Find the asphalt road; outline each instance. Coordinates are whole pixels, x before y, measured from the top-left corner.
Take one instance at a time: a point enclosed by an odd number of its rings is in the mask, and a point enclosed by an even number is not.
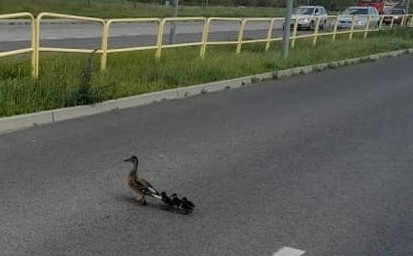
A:
[[[55,39],[45,39],[41,40],[41,47],[50,47],[82,49],[92,49],[101,48],[101,37],[93,37],[91,38],[77,38]],[[122,36],[110,37],[108,42],[110,49],[117,48],[144,46],[156,46],[156,35],[141,35],[137,36],[129,35]],[[0,42],[0,51],[8,51],[21,49],[30,47],[30,42],[26,40],[20,41],[8,41]],[[174,42],[175,44],[182,43],[186,43],[201,42],[202,35],[199,33],[180,33],[175,36]],[[237,41],[238,33],[234,31],[229,31],[225,32],[215,32],[209,34],[209,41],[224,41],[226,40]],[[261,39],[266,38],[267,31],[263,30],[258,30],[254,31],[246,31],[243,38],[256,39]],[[166,34],[163,38],[163,44],[165,45],[170,44],[170,35]],[[281,36],[281,31],[277,36]]]
[[[286,246],[305,251],[305,256],[358,255],[413,255],[413,97],[412,54],[399,57],[275,81],[271,81],[240,89],[170,101],[31,128],[23,131],[0,135],[0,255],[248,255],[269,255]],[[126,177],[131,166],[121,160],[132,154],[140,155],[140,175],[151,181],[158,189],[188,197],[196,204],[196,210],[190,216],[171,211],[154,199],[146,206],[138,205],[126,185]]]
[[[71,48],[92,49],[101,48],[102,26],[94,23],[64,22],[55,24],[47,22],[40,28],[41,47],[56,47]],[[153,24],[139,23],[115,23],[111,25],[109,32],[109,49],[116,48],[156,45],[156,39],[157,29]],[[0,24],[0,52],[22,49],[30,47],[30,28],[29,24]],[[209,31],[209,41],[224,41],[226,40],[237,41],[239,26],[238,22],[212,22]],[[202,42],[201,37],[203,29],[203,23],[197,22],[191,22],[188,24],[177,21],[175,43]],[[244,35],[244,39],[266,39],[268,31],[268,22],[251,22],[246,25]],[[282,38],[283,34],[282,22],[275,22],[272,36]],[[166,23],[163,44],[169,44],[170,24]],[[314,32],[298,31],[298,34],[306,34]],[[331,32],[327,29],[319,33]]]

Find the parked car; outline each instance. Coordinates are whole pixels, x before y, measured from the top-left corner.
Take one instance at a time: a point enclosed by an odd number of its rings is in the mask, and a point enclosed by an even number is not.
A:
[[[327,19],[327,13],[326,9],[322,6],[300,6],[296,8],[295,8],[291,17],[291,28],[293,28],[296,21],[298,23],[297,28],[297,29],[301,30],[299,29],[313,30],[315,26],[317,19],[320,18],[319,27],[321,30],[325,27]]]
[[[352,22],[354,17],[354,28],[365,28],[370,15],[370,22],[369,27],[373,26],[378,28],[380,20],[380,16],[378,12],[374,7],[360,6],[352,6],[354,7],[349,7],[345,9],[343,13],[338,17],[338,21],[337,28],[351,28]]]
[[[406,13],[404,9],[391,9],[383,18],[383,23],[388,25],[391,24],[392,18],[394,24],[398,24],[400,25],[402,21],[403,17]]]

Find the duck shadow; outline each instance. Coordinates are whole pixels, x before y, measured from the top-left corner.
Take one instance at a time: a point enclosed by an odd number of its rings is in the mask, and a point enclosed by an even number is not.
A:
[[[124,202],[137,207],[148,208],[150,208],[167,212],[175,213],[176,214],[187,215],[191,214],[189,212],[185,212],[181,210],[175,208],[171,206],[165,204],[161,201],[157,199],[147,200],[147,205],[143,205],[140,203],[133,197],[125,195],[116,195],[114,196],[115,200],[116,200],[120,202]]]

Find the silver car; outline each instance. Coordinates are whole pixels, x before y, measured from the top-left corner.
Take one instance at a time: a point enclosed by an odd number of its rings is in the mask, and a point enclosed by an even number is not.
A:
[[[291,17],[291,27],[293,27],[296,21],[298,24],[298,29],[302,29],[313,30],[315,26],[316,22],[317,19],[320,18],[319,27],[321,29],[323,29],[326,23],[327,17],[327,13],[324,7],[322,6],[300,6],[293,10],[294,11]]]
[[[338,17],[338,21],[337,28],[351,28],[352,22],[354,17],[354,28],[366,28],[366,27],[370,15],[370,20],[369,27],[378,27],[380,20],[380,16],[378,12],[374,7],[359,6],[350,7],[346,8],[344,12]]]

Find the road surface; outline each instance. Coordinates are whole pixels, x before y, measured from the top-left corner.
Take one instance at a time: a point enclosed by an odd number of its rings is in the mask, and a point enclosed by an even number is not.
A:
[[[73,21],[61,22],[53,22],[46,20],[42,25],[40,31],[41,47],[55,47],[72,48],[93,49],[101,47],[102,29],[102,25],[98,23]],[[157,26],[153,23],[114,23],[110,26],[109,33],[109,48],[117,48],[156,45]],[[0,25],[0,52],[15,50],[30,47],[30,25],[23,22],[9,24],[4,21]],[[209,30],[209,41],[222,41],[226,40],[237,41],[239,26],[239,22],[235,21],[216,21],[211,23]],[[175,43],[201,42],[203,27],[203,23],[199,22],[176,22],[176,34]],[[244,39],[263,39],[267,38],[269,22],[256,21],[247,23],[244,34]],[[275,21],[272,37],[277,37],[282,38],[283,35],[282,22]],[[163,44],[169,44],[170,27],[171,23],[166,23]],[[331,27],[319,33],[331,32]],[[298,31],[299,34],[313,33],[314,32]]]
[[[335,255],[413,255],[413,97],[412,54],[398,57],[274,81],[269,81],[248,87],[179,100],[169,101],[36,127],[0,136],[0,255],[166,255],[278,255],[330,256]],[[126,186],[126,176],[131,167],[121,159],[137,153],[140,158],[139,174],[152,182],[158,189],[188,197],[196,204],[196,209],[190,216],[171,211],[160,202],[151,200],[147,206],[140,206]]]

